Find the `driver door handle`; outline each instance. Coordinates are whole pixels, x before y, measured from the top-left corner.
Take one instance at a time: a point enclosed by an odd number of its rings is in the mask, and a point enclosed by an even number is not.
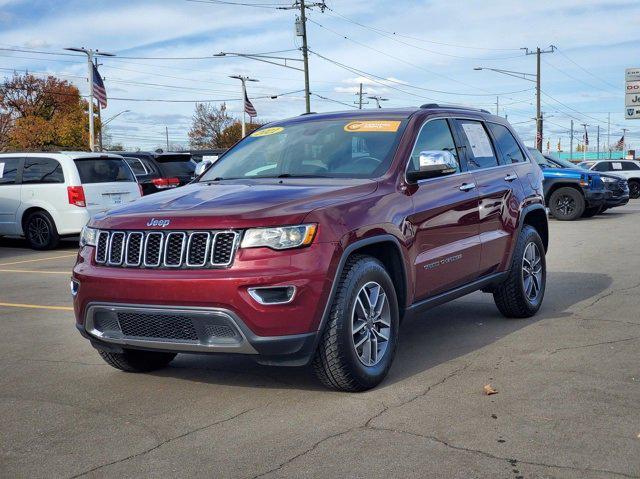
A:
[[[513,174],[511,174],[504,177],[504,180],[508,182],[511,182],[517,179],[518,178],[517,175]]]
[[[476,188],[476,184],[474,183],[463,183],[459,188],[459,190],[464,191],[468,191],[473,189]]]

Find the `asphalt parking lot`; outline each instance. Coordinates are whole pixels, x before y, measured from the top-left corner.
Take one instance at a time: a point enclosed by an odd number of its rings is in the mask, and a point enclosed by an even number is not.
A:
[[[388,378],[378,389],[358,395],[323,390],[307,370],[261,367],[245,359],[180,355],[168,369],[147,375],[128,374],[109,368],[75,330],[67,281],[78,244],[68,240],[56,251],[33,252],[20,240],[0,239],[0,477],[210,477],[215,478],[308,477],[567,478],[640,477],[640,200],[589,220],[566,223],[552,221],[547,294],[541,313],[530,320],[505,320],[498,314],[490,296],[477,293],[431,311],[427,316],[403,324],[399,354]],[[499,393],[484,396],[483,385],[491,384]]]

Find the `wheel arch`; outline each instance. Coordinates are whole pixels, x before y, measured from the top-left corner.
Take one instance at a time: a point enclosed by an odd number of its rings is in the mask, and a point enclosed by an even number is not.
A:
[[[22,216],[20,220],[21,234],[25,236],[25,230],[26,222],[30,215],[37,212],[43,212],[48,214],[52,219],[55,227],[56,225],[53,216],[47,209],[40,206],[31,206],[22,212]]]
[[[548,251],[549,239],[548,217],[545,208],[540,204],[535,205],[531,205],[525,208],[521,213],[519,229],[520,230],[526,225],[532,226],[537,231],[541,238],[545,249],[545,252]]]
[[[578,183],[568,182],[565,179],[560,181],[554,181],[548,188],[545,194],[545,204],[548,205],[552,194],[556,191],[561,188],[566,187],[572,188],[579,192],[582,197],[585,198],[584,192]]]

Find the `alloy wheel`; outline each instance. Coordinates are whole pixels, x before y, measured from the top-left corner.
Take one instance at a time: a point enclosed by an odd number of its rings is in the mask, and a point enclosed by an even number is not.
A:
[[[532,242],[527,244],[524,252],[522,264],[522,278],[525,296],[531,303],[535,303],[539,298],[543,285],[543,276],[542,257],[537,245]]]
[[[48,244],[50,235],[49,225],[47,223],[43,218],[37,217],[32,219],[29,223],[28,228],[28,234],[30,241],[31,241],[38,246],[45,246]]]
[[[556,210],[565,216],[569,216],[575,211],[576,207],[576,203],[575,199],[568,195],[561,195],[556,201]]]
[[[352,339],[355,350],[360,362],[366,366],[373,366],[379,363],[387,351],[391,334],[391,312],[388,299],[383,287],[375,281],[369,281],[358,291],[352,312]]]

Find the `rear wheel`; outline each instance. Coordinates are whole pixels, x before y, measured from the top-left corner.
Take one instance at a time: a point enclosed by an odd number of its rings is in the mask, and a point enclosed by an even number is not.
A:
[[[602,212],[603,208],[600,206],[596,207],[592,207],[586,208],[583,214],[582,215],[583,218],[590,218]]]
[[[546,283],[546,266],[544,245],[536,229],[529,225],[525,225],[520,232],[507,279],[494,292],[494,300],[498,308],[503,315],[510,318],[524,318],[533,316],[541,306],[545,291]]]
[[[640,198],[640,181],[636,180],[629,180],[628,185],[629,183],[629,197],[632,199],[636,199]]]
[[[313,366],[317,376],[324,385],[333,389],[352,392],[367,390],[376,386],[385,378],[392,363],[397,345],[399,318],[397,299],[393,284],[383,265],[377,260],[369,256],[355,255],[347,260],[331,309],[329,319],[324,331],[313,362]]]
[[[126,349],[121,353],[115,353],[99,350],[98,351],[103,360],[113,367],[120,370],[128,372],[149,372],[166,367],[177,355],[173,353],[156,352],[137,350],[130,350]]]
[[[38,250],[43,250],[54,249],[59,243],[60,238],[57,231],[54,221],[48,213],[44,211],[37,211],[29,215],[24,224],[24,234],[31,248]]]
[[[585,203],[583,195],[579,191],[574,188],[568,187],[561,187],[553,192],[550,198],[549,205],[551,214],[557,219],[561,221],[570,221],[579,218],[585,212]]]

